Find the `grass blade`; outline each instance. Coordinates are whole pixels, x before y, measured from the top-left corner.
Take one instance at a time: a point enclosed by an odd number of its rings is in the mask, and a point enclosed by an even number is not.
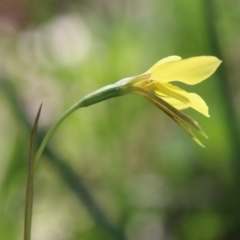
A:
[[[43,104],[41,104],[38,110],[34,123],[31,135],[30,145],[29,154],[28,171],[28,175],[26,187],[26,192],[25,209],[24,228],[24,240],[30,240],[31,238],[31,232],[32,218],[33,198],[33,194],[34,166],[34,159],[35,145],[37,132],[38,122],[40,116],[42,105]]]

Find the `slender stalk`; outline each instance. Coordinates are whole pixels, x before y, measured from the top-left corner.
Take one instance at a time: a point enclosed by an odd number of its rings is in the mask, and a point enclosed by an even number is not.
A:
[[[40,146],[35,157],[34,162],[34,169],[36,170],[37,167],[41,156],[47,144],[54,133],[63,121],[70,115],[79,108],[78,104],[76,104],[71,107],[63,114],[51,128],[47,133]]]
[[[31,238],[31,232],[32,218],[33,198],[33,191],[34,171],[34,153],[36,138],[38,122],[40,116],[42,105],[43,104],[41,104],[38,111],[34,124],[31,135],[30,148],[29,156],[28,171],[28,175],[26,191],[25,213],[24,224],[24,240],[30,240]]]
[[[97,90],[92,93],[89,94],[76,103],[67,110],[56,122],[51,128],[48,132],[40,146],[34,160],[34,167],[36,171],[41,156],[47,144],[54,133],[65,119],[78,109],[80,108],[89,106],[107,99],[120,96],[124,94],[123,90],[124,89],[119,86],[119,84],[111,84]]]

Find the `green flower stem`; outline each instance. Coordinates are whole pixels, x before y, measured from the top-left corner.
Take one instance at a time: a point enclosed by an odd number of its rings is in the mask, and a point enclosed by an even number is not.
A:
[[[108,85],[96,91],[91,93],[80,100],[68,109],[55,123],[48,132],[43,140],[43,141],[40,146],[34,160],[34,167],[36,171],[41,156],[47,144],[54,133],[65,119],[78,109],[84,107],[86,107],[105,100],[111,98],[120,96],[126,93],[119,83],[114,84]]]

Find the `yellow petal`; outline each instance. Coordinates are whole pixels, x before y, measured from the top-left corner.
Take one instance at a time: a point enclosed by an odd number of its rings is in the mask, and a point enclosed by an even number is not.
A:
[[[164,83],[166,84],[158,84],[165,87],[165,89],[168,89],[168,93],[166,96],[166,94],[161,96],[161,93],[163,92],[158,92],[160,89],[156,93],[160,96],[167,102],[173,106],[178,109],[182,109],[190,107],[194,109],[204,115],[208,117],[209,117],[208,108],[208,107],[203,99],[198,95],[194,93],[189,93],[180,88],[173,85],[169,83]],[[183,101],[185,97],[186,100],[187,98],[187,101]],[[179,97],[177,96],[181,96],[181,98]]]
[[[180,56],[171,56],[164,58],[160,60],[149,69],[146,73],[146,74],[149,73],[153,72],[155,69],[161,65],[166,63],[178,61],[182,59]]]
[[[190,101],[190,107],[203,114],[204,116],[209,117],[210,117],[209,113],[208,112],[208,107],[205,102],[198,94],[194,93],[188,93],[188,97]]]
[[[194,57],[186,59],[181,60],[177,56],[173,57],[170,57],[170,59],[165,59],[161,60],[152,67],[145,73],[151,74],[151,79],[154,80],[165,83],[173,81],[179,81],[187,84],[192,85],[196,84],[204,80],[214,73],[217,68],[221,62],[218,58],[211,56],[204,56]]]

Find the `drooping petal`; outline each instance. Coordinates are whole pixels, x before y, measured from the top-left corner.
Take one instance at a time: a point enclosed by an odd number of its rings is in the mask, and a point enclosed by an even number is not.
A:
[[[146,90],[136,87],[132,87],[130,91],[128,92],[136,93],[145,97],[150,101],[155,104],[156,102],[163,111],[165,108],[165,112],[170,116],[177,116],[180,120],[189,124],[199,131],[200,134],[205,137],[208,138],[207,136],[196,121],[189,116],[180,111],[173,106],[169,104],[161,98],[155,93],[154,92],[150,92]]]
[[[189,134],[191,138],[201,146],[204,147],[204,146],[192,131],[188,124],[189,124],[199,131],[201,135],[207,138],[208,138],[199,125],[196,121],[187,115],[179,111],[160,98],[156,95],[154,95],[154,94],[139,88],[135,88],[137,89],[132,91],[134,92],[142,96],[143,96],[164,112],[171,118],[181,127]]]
[[[152,67],[145,73],[151,74],[151,79],[154,80],[165,83],[173,81],[178,81],[182,82],[186,84],[193,85],[198,83],[204,80],[214,73],[217,68],[221,62],[218,58],[211,56],[204,56],[194,57],[186,59],[180,60],[180,57],[173,56],[168,59],[161,60]]]
[[[159,84],[161,87],[155,92],[159,95],[162,96],[164,100],[170,104],[178,109],[182,109],[190,107],[194,109],[204,115],[208,117],[209,117],[208,108],[208,107],[205,102],[200,96],[195,93],[189,93],[180,88],[169,83]],[[165,91],[161,91],[165,86]],[[167,93],[166,89],[169,89]],[[187,99],[187,101],[185,100],[183,99]]]
[[[200,145],[200,146],[205,147],[202,143],[195,135],[191,129],[181,117],[167,108],[163,105],[159,103],[154,101],[155,100],[150,100],[153,104],[162,110],[171,118],[184,130],[194,141]],[[206,135],[203,136],[207,137]]]

